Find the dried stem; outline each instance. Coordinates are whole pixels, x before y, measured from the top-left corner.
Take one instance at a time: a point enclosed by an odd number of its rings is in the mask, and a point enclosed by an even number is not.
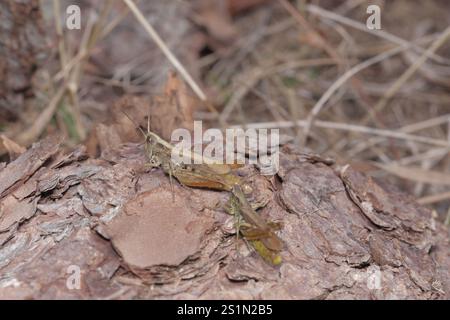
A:
[[[130,9],[135,16],[138,21],[144,28],[153,40],[165,55],[171,63],[189,85],[196,94],[201,100],[206,102],[207,98],[205,94],[200,87],[194,80],[179,60],[178,60],[155,30],[145,18],[142,13],[132,0],[123,0]]]

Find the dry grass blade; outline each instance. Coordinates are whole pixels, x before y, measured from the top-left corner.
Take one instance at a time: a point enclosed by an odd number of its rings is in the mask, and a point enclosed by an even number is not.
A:
[[[16,140],[22,145],[27,146],[31,145],[42,133],[45,129],[56,111],[61,100],[64,95],[67,88],[67,85],[62,85],[53,97],[46,108],[33,123],[29,128],[17,136]]]
[[[312,35],[319,46],[323,48],[329,56],[339,62],[341,61],[341,59],[334,48],[316,31],[312,27],[309,23],[291,3],[286,0],[277,0],[305,30]]]
[[[418,142],[443,147],[450,148],[450,143],[449,141],[419,136],[397,131],[373,128],[365,126],[354,125],[343,123],[332,122],[328,121],[316,120],[314,125],[320,128],[331,129],[363,133],[383,137]],[[308,122],[304,120],[300,120],[295,122],[293,121],[270,122],[250,123],[245,125],[245,128],[251,128],[258,129],[263,128],[267,129],[280,128],[291,128],[297,126],[305,128],[307,126]],[[232,128],[243,128],[239,124],[231,127]]]
[[[63,69],[67,62],[67,58],[66,54],[64,37],[63,32],[63,31],[60,19],[59,20],[61,10],[60,9],[60,1],[58,0],[53,0],[53,11],[55,22],[56,34],[58,38],[58,47],[60,58],[60,62],[62,69]]]
[[[445,123],[448,123],[450,119],[450,114],[445,115],[441,116],[414,123],[403,127],[396,131],[410,134],[414,132],[422,130],[441,125]],[[363,152],[369,148],[385,141],[385,138],[375,137],[368,140],[357,144],[355,147],[348,151],[348,154],[350,158],[354,157],[359,153]],[[444,151],[448,149],[444,148]]]
[[[417,200],[418,204],[427,205],[439,202],[445,201],[450,199],[450,192],[446,192],[438,194],[423,197]]]
[[[419,167],[410,166],[408,167],[402,166],[395,164],[388,164],[372,163],[377,167],[385,171],[402,178],[418,182],[439,185],[446,185],[450,186],[450,174],[448,173],[422,169]]]
[[[357,21],[339,15],[333,12],[324,9],[315,5],[310,4],[306,6],[306,10],[310,13],[318,16],[332,20],[351,27],[364,32],[369,33],[377,37],[384,39],[401,46],[408,46],[408,48],[412,48],[420,53],[424,53],[425,49],[421,47],[414,43],[410,42],[383,30],[372,30],[368,29],[366,25]],[[429,54],[429,58],[439,63],[450,63],[450,59],[438,56],[433,53]]]
[[[138,21],[144,28],[150,36],[155,42],[168,59],[170,62],[181,75],[200,99],[203,101],[208,101],[205,94],[200,87],[194,80],[179,60],[178,60],[155,30],[145,18],[139,9],[132,0],[123,0],[126,4],[133,13]]]
[[[442,33],[422,55],[419,59],[405,71],[389,89],[385,94],[375,106],[373,112],[375,115],[380,112],[385,108],[389,101],[399,90],[416,72],[425,62],[431,54],[435,53],[450,37],[450,25]],[[366,118],[363,123],[365,124],[368,122],[369,118]]]
[[[292,70],[300,68],[325,66],[337,64],[334,59],[324,58],[316,58],[318,59],[313,59],[294,61],[289,61],[289,62],[271,66],[263,68],[259,67],[249,71],[246,74],[242,75],[242,78],[239,82],[239,86],[233,93],[229,101],[224,108],[218,119],[222,122],[226,122],[235,109],[248,92],[250,92],[254,86],[264,78],[273,74],[280,73],[288,70]]]
[[[336,91],[352,77],[359,72],[375,64],[385,60],[407,49],[409,47],[398,47],[391,50],[384,52],[361,63],[353,67],[346,72],[335,81],[321,97],[315,105],[308,116],[306,126],[304,127],[304,131],[303,144],[305,144],[310,131],[315,119],[327,102]]]
[[[66,75],[70,73],[73,68],[89,55],[94,48],[93,44],[91,47],[86,50],[78,52],[76,56],[75,56],[63,66],[61,70],[56,73],[53,77],[53,81],[56,82],[66,77]],[[118,24],[129,14],[129,10],[127,9],[112,21],[106,25],[99,35],[97,37],[97,41],[101,40],[111,33]]]

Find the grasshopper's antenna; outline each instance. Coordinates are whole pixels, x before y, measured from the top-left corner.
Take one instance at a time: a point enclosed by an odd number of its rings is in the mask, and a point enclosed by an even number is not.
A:
[[[132,119],[132,117],[123,110],[120,111],[134,124],[134,126],[143,134],[144,138],[148,139],[147,138],[147,134],[144,130],[141,125],[140,125],[135,121]]]

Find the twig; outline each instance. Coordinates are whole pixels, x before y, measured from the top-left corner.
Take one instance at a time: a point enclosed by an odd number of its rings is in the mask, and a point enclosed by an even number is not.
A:
[[[87,54],[95,45],[98,39],[101,37],[105,22],[111,9],[113,2],[112,0],[108,0],[102,8],[99,18],[94,23],[92,17],[88,20],[87,26],[80,43],[78,54],[80,56],[87,56]],[[68,85],[69,96],[73,107],[73,115],[75,120],[75,124],[80,140],[85,140],[86,136],[86,131],[81,120],[81,114],[78,96],[78,90],[82,71],[84,63],[84,59],[80,59],[80,61],[73,67]]]
[[[320,16],[346,25],[356,29],[373,35],[389,41],[398,45],[403,46],[408,46],[408,48],[412,48],[420,53],[424,53],[425,49],[412,42],[410,42],[392,34],[383,30],[372,30],[368,29],[366,25],[348,18],[339,15],[333,12],[326,10],[315,5],[306,5],[306,10],[312,14]],[[439,63],[444,63],[449,64],[450,60],[434,54],[430,54],[430,59],[431,59]]]
[[[315,105],[309,114],[307,118],[307,124],[304,128],[303,144],[307,139],[315,119],[322,109],[325,104],[338,89],[348,80],[357,73],[373,65],[391,57],[407,49],[407,46],[401,46],[388,51],[384,52],[361,63],[353,67],[346,72],[335,81],[321,97]]]
[[[383,110],[386,106],[389,101],[406,82],[406,81],[410,79],[428,58],[432,54],[438,50],[448,39],[450,36],[450,25],[442,33],[422,55],[417,59],[415,63],[408,68],[397,80],[388,90],[380,100],[371,111],[375,115]],[[367,117],[363,120],[363,124],[366,124],[371,118]]]
[[[450,119],[450,114],[437,117],[423,121],[401,127],[396,131],[407,133],[411,133],[429,128],[431,127],[438,126],[449,121]],[[357,145],[353,148],[347,152],[349,157],[355,157],[359,153],[384,141],[384,138],[374,137],[363,143]]]
[[[400,131],[408,133],[418,131],[432,127],[438,126],[450,121],[450,113],[448,114],[436,117],[404,126],[400,129]]]
[[[446,192],[438,194],[424,197],[423,197],[417,200],[418,203],[422,205],[432,204],[435,203],[444,201],[450,199],[450,192]]]
[[[72,114],[74,118],[76,131],[79,139],[83,141],[86,137],[86,131],[82,123],[81,119],[81,115],[79,102],[78,95],[78,90],[82,67],[83,65],[83,59],[81,59],[74,67],[69,77],[69,81],[67,87],[69,95]],[[87,53],[89,40],[94,29],[94,24],[91,16],[87,23],[87,26],[81,40],[78,53],[81,57],[85,51]]]
[[[240,81],[240,85],[237,90],[235,90],[231,98],[227,104],[224,108],[221,114],[219,119],[226,121],[229,117],[235,108],[242,99],[251,89],[255,85],[261,80],[265,77],[275,73],[279,73],[287,70],[299,68],[318,66],[331,65],[336,64],[335,59],[323,58],[318,59],[302,60],[296,61],[292,61],[285,63],[273,66],[262,68],[256,68],[248,72],[243,78],[246,81]]]
[[[40,136],[51,119],[56,111],[61,100],[67,88],[67,85],[62,85],[53,97],[46,108],[33,123],[27,130],[18,135],[17,140],[21,145],[28,146]]]
[[[155,30],[145,18],[141,12],[132,0],[123,0],[126,4],[134,14],[136,18],[155,42],[171,63],[182,76],[196,94],[202,101],[206,102],[207,98],[205,94],[197,83],[193,79],[188,72],[180,62],[171,51]]]
[[[58,44],[60,59],[61,68],[64,69],[65,64],[67,63],[67,59],[64,40],[63,31],[60,20],[60,1],[58,0],[53,0],[53,11],[55,23],[55,27],[58,40]]]
[[[334,59],[340,64],[341,59],[334,49],[329,44],[309,23],[300,13],[293,5],[286,0],[277,0],[289,13],[306,31],[312,34],[318,40],[320,45],[327,53],[330,57]]]
[[[417,153],[411,156],[407,157],[405,157],[396,161],[399,164],[405,166],[411,165],[418,162],[428,161],[432,159],[442,159],[442,158],[447,156],[449,152],[449,148],[434,148],[426,151],[422,153]]]
[[[316,120],[315,125],[320,128],[339,130],[363,133],[384,137],[418,142],[443,147],[450,148],[450,142],[443,140],[414,135],[402,132],[374,128],[363,126],[332,122],[326,121]],[[263,122],[246,124],[244,128],[252,128],[256,129],[263,128],[267,129],[280,128],[291,128],[297,126],[306,127],[308,121],[304,120],[300,120],[295,122],[291,121],[275,122]],[[242,128],[242,126],[231,126],[231,128]]]
[[[77,55],[64,65],[63,69],[61,70],[53,76],[53,81],[56,82],[61,80],[64,76],[64,74],[68,74],[72,69],[76,65],[83,59],[88,55],[89,55],[94,48],[93,46],[87,50],[82,52],[78,52]],[[125,10],[121,15],[117,17],[107,25],[104,28],[101,33],[98,37],[98,41],[102,39],[108,35],[129,13],[128,7]]]

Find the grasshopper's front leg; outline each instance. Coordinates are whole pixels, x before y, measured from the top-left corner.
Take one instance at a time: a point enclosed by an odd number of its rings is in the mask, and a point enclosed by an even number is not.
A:
[[[239,237],[240,233],[240,229],[242,221],[242,217],[241,217],[239,209],[239,205],[236,198],[235,198],[232,194],[224,207],[226,212],[234,217],[234,223],[236,231],[236,244],[235,242],[236,249],[235,247],[237,253],[239,253],[238,246]]]
[[[245,230],[247,231],[253,229],[252,225],[244,221],[240,212],[240,209],[238,199],[234,196],[232,195],[228,201],[225,206],[225,210],[228,214],[233,215],[235,219],[236,237],[239,238],[239,234],[240,232]],[[243,232],[243,235],[244,233],[246,239],[251,240],[252,240],[256,239],[256,235],[254,239],[252,239],[248,238],[246,234],[251,234],[248,232]]]

